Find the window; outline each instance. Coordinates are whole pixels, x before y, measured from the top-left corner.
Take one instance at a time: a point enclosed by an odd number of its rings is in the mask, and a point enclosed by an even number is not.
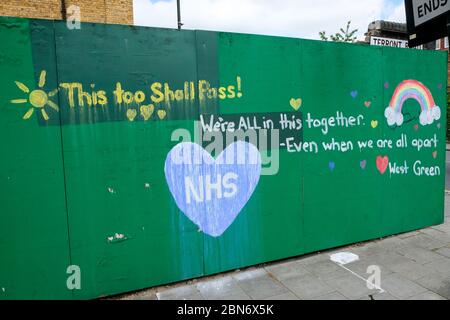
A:
[[[436,50],[440,50],[441,48],[441,40],[439,39],[437,40],[436,41]]]
[[[444,46],[444,48],[448,49],[449,47],[449,41],[448,37],[445,37]]]

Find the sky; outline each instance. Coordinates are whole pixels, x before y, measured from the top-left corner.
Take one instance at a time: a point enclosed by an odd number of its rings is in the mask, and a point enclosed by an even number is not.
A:
[[[183,24],[183,29],[192,29],[260,34],[312,39],[319,39],[318,31],[324,31],[328,34],[335,33],[351,19],[352,29],[358,29],[357,35],[359,39],[363,39],[369,23],[379,19],[397,22],[405,22],[404,0],[246,0],[181,0],[181,16]],[[177,20],[176,0],[134,0],[134,24],[142,26],[177,28]]]

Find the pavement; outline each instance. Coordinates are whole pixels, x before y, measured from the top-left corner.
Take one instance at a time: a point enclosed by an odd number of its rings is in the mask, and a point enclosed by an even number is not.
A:
[[[450,300],[450,193],[445,194],[445,220],[443,224],[415,231],[317,253],[220,274],[214,276],[195,279],[171,285],[162,286],[114,297],[112,299],[155,300],[206,300],[210,299],[227,300],[305,300],[395,300],[399,299],[424,300]],[[345,264],[339,264],[330,260],[330,255],[339,252],[350,252],[358,256],[358,260]],[[380,282],[372,281],[379,289],[369,285],[367,280],[373,279],[374,272],[372,268],[378,268]]]

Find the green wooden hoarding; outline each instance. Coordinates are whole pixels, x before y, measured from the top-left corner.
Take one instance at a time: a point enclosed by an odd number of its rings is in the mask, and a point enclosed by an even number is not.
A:
[[[83,23],[80,29],[68,29],[63,21],[0,18],[0,149],[0,298],[94,298],[192,278],[425,227],[443,222],[447,68],[446,53],[218,32],[190,31]],[[74,265],[80,272],[81,289],[66,286]],[[254,163],[238,163],[238,146]],[[183,161],[195,154],[204,160],[194,164]],[[243,132],[240,143],[226,139]],[[216,139],[199,139],[212,132]],[[221,152],[219,145],[229,148]],[[232,155],[227,163],[224,155]]]

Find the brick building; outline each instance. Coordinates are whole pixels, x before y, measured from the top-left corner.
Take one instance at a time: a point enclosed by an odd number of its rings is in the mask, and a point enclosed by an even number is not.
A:
[[[407,40],[407,31],[406,24],[402,23],[392,22],[380,20],[371,22],[368,26],[368,30],[365,34],[366,37],[365,40],[366,43],[370,43],[370,38],[375,36],[376,37],[393,38],[391,39]]]
[[[63,14],[72,4],[80,7],[81,21],[86,22],[93,22],[117,24],[124,24],[133,25],[133,0],[0,0],[0,16],[27,17],[27,18],[58,19],[63,19]]]
[[[362,42],[369,44],[371,37],[376,37],[396,39],[407,41],[408,37],[406,23],[399,23],[379,20],[373,22],[368,25],[368,30],[365,34],[365,41]],[[437,40],[430,42],[418,47],[419,49],[432,50],[444,50],[449,51],[449,46],[448,37]],[[448,90],[450,93],[450,57],[449,55],[448,66]]]

